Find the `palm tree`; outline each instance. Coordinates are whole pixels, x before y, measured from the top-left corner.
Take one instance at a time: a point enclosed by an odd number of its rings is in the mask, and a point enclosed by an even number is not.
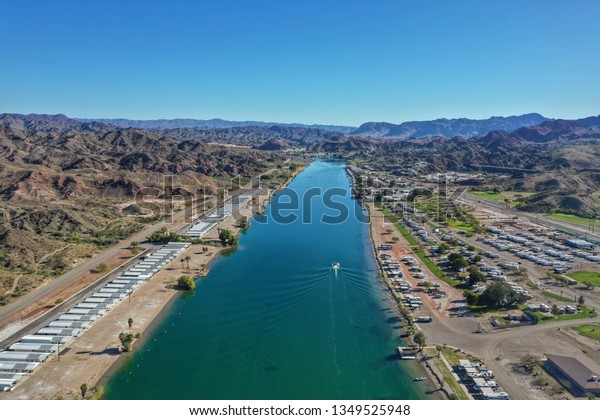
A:
[[[85,399],[86,394],[88,390],[88,386],[87,383],[85,383],[80,386],[80,390],[82,395],[82,398]]]
[[[129,332],[130,331],[131,331],[132,326],[134,322],[133,318],[129,318],[128,321]]]
[[[185,260],[187,264],[187,268],[189,269],[189,262],[191,259],[191,257],[190,256],[186,256],[185,259]]]
[[[182,266],[182,270],[184,267],[184,263],[185,259],[183,258],[180,259],[180,261]]]

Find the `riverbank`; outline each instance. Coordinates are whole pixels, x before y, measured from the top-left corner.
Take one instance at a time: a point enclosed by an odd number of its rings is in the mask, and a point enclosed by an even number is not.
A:
[[[195,277],[206,274],[208,265],[222,252],[228,250],[222,247],[200,244],[193,245],[175,260],[134,292],[128,300],[124,301],[100,319],[65,349],[61,353],[60,357],[55,357],[48,361],[10,392],[0,394],[0,399],[81,399],[80,385],[85,384],[90,388],[97,387],[100,396],[102,386],[137,349],[141,348],[148,333],[157,326],[170,309],[172,303],[181,293],[174,286],[178,277],[185,275]],[[136,341],[134,351],[130,353],[122,352],[118,336],[122,332],[128,332],[128,321],[131,317],[133,321],[132,334],[141,334],[141,339]],[[241,230],[237,225],[237,221],[231,216],[217,226],[221,229],[227,229],[237,235]],[[253,216],[253,205],[249,203],[240,208],[240,215],[249,218]],[[214,229],[203,239],[218,241],[218,229]],[[265,207],[275,191],[270,191],[258,204]]]
[[[378,247],[383,244],[392,242],[385,227],[385,216],[373,206],[371,202],[364,205],[369,215],[369,234],[380,271],[381,276],[391,294],[398,303],[398,314],[403,318],[405,323],[403,328],[405,332],[410,328],[419,329],[417,324],[410,325],[407,319],[403,316],[400,308],[402,304],[400,299],[401,297],[393,285],[391,280],[386,275],[382,265],[382,262],[378,255]],[[433,385],[432,389],[436,391],[439,398],[447,399],[450,394],[443,380],[443,375],[435,365],[430,358],[421,353],[424,356],[418,359],[429,380],[429,383]],[[410,335],[405,338],[410,344],[414,344]]]

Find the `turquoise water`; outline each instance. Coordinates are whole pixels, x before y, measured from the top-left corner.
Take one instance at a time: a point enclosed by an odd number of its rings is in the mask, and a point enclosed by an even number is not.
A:
[[[318,220],[323,214],[336,215],[338,211],[328,209],[315,198],[310,209],[304,209],[304,217],[310,211],[314,223],[274,223],[272,206],[241,236],[239,249],[231,255],[217,259],[208,276],[199,280],[196,291],[178,298],[144,344],[107,383],[107,399],[428,399],[423,383],[414,383],[413,378],[423,373],[415,361],[400,361],[395,358],[395,349],[401,342],[397,310],[380,280],[369,239],[367,225],[352,217],[341,223],[323,223]],[[342,162],[316,161],[294,179],[288,188],[301,194],[312,187],[343,188],[346,196],[333,198],[354,212],[363,210],[350,198],[350,186]],[[285,194],[277,194],[274,199],[286,202]],[[342,267],[336,271],[331,266],[336,260]],[[300,215],[300,210],[285,213]]]

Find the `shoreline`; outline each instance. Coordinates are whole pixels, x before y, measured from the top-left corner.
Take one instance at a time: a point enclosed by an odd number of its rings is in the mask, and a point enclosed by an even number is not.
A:
[[[209,251],[201,251],[205,244],[193,245],[133,293],[129,302],[123,301],[95,323],[61,352],[59,361],[56,355],[47,361],[9,392],[0,393],[0,400],[39,399],[81,399],[79,387],[85,383],[91,389],[95,386],[100,392],[94,398],[103,398],[103,389],[117,371],[123,367],[129,357],[143,347],[150,335],[169,313],[176,298],[182,293],[172,286],[180,275],[189,275],[195,278],[201,274],[206,274],[208,268],[217,261],[222,251],[230,249],[208,245]],[[305,167],[300,167],[278,189],[268,190],[269,194],[259,201],[259,212],[253,212],[252,201],[242,207],[239,212],[250,219],[265,210],[274,194],[289,185]],[[140,333],[141,337],[137,340],[131,352],[122,352],[117,337],[120,332],[127,330],[126,320],[130,317],[134,319],[133,333]],[[230,216],[217,227],[230,230],[238,237],[240,230],[234,217]],[[218,230],[214,229],[202,239],[210,240],[218,240]],[[189,256],[188,267],[180,266],[181,257]]]
[[[127,357],[132,355],[139,351],[139,349],[143,347],[150,335],[156,328],[167,316],[177,297],[182,296],[179,290],[164,301],[164,304],[159,312],[142,332],[140,339],[138,339],[137,344],[131,352],[123,353],[102,375],[95,385],[97,387],[104,387],[117,372],[123,367],[126,362]],[[262,214],[270,202],[274,194],[286,188],[294,179],[297,175],[303,171],[306,167],[302,166],[292,173],[289,179],[278,188],[270,191],[268,196],[259,205],[260,210],[252,213],[249,217],[249,220],[257,215]],[[203,275],[204,276],[210,271],[210,267],[217,262],[222,253],[236,248],[230,246],[228,247],[218,248],[210,257],[206,263]],[[235,228],[234,232],[239,238],[240,232],[250,229],[251,225],[246,228]],[[243,207],[252,209],[251,203]],[[205,246],[203,245],[194,245],[197,246]],[[232,216],[225,220],[229,220]],[[194,278],[198,277],[197,274]]]
[[[180,290],[175,292],[169,298],[164,301],[164,304],[157,315],[152,319],[148,326],[144,329],[133,350],[127,353],[123,353],[102,375],[95,385],[97,387],[104,387],[116,373],[123,367],[126,362],[127,357],[133,355],[143,347],[150,335],[156,328],[167,316],[177,298],[181,296]],[[269,195],[259,204],[260,210],[251,214],[249,220],[257,215],[261,214],[269,204],[274,194],[284,189],[293,181],[295,177],[305,169],[305,167],[301,167],[292,173],[289,179],[277,189],[269,191]],[[205,269],[203,275],[204,276],[210,271],[210,267],[217,262],[222,253],[236,248],[234,247],[223,247],[216,250],[205,263]],[[251,225],[244,229],[238,228],[234,228],[233,233],[239,237],[240,232],[250,228]],[[231,215],[222,223],[231,222]],[[245,208],[252,208],[251,203],[244,205]],[[190,250],[195,246],[205,246],[203,245],[191,245]],[[199,277],[196,274],[194,278]]]
[[[359,204],[366,209],[369,216],[369,237],[375,260],[379,269],[379,275],[387,290],[396,303],[396,311],[400,317],[405,323],[402,327],[402,331],[406,332],[410,326],[406,324],[407,320],[402,314],[400,307],[401,303],[391,283],[384,270],[377,252],[377,241],[375,240],[376,228],[373,222],[373,213],[376,209],[362,203]],[[448,398],[444,390],[444,385],[434,368],[423,355],[422,357],[416,360],[421,367],[429,382],[435,387],[427,392],[437,393],[444,399]],[[402,337],[409,344],[414,344],[411,337]],[[412,327],[419,330],[416,324]]]

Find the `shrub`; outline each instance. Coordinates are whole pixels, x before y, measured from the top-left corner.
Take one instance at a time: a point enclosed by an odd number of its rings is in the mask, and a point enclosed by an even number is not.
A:
[[[182,276],[178,279],[177,283],[178,287],[183,290],[191,290],[195,289],[196,285],[194,280],[189,276]]]

